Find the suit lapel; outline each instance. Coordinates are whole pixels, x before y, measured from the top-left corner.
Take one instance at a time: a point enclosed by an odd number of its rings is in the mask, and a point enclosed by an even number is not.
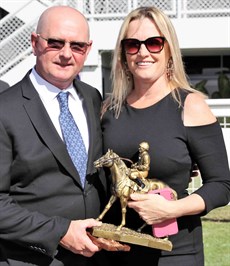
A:
[[[77,182],[80,184],[80,179],[78,174],[69,156],[65,145],[56,130],[40,98],[32,84],[27,76],[22,88],[23,95],[26,99],[24,103],[24,107],[30,119],[36,130],[44,142],[56,158]]]

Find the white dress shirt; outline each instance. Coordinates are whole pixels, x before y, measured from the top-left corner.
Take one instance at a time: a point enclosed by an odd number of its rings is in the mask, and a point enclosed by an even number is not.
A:
[[[57,131],[61,138],[63,139],[61,128],[59,122],[60,107],[57,98],[58,93],[62,91],[69,92],[69,99],[68,97],[69,105],[69,109],[80,131],[87,151],[89,147],[89,138],[88,127],[85,112],[83,106],[82,101],[71,83],[71,86],[64,90],[61,90],[48,82],[38,75],[35,69],[33,68],[30,74],[30,78],[32,83],[37,91]]]

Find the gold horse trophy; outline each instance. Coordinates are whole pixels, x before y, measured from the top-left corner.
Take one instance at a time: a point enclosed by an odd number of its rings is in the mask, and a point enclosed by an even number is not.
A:
[[[118,198],[120,199],[122,219],[121,224],[117,226],[110,224],[104,223],[99,227],[94,227],[91,232],[92,237],[95,241],[94,237],[104,240],[110,247],[104,249],[115,251],[113,250],[118,250],[129,251],[130,249],[129,245],[123,244],[119,245],[119,243],[127,243],[145,246],[158,249],[170,251],[172,250],[172,244],[167,237],[163,238],[158,238],[148,234],[141,233],[141,231],[146,224],[142,224],[144,225],[136,231],[130,229],[125,227],[126,221],[126,213],[127,203],[130,198],[130,194],[135,193],[147,193],[151,191],[168,188],[166,184],[156,179],[147,179],[150,162],[150,158],[148,152],[149,147],[147,142],[142,142],[139,146],[139,161],[136,163],[131,165],[131,169],[127,167],[123,160],[127,160],[131,162],[130,160],[124,158],[120,158],[116,153],[109,149],[106,154],[94,162],[95,168],[106,167],[110,169],[112,180],[112,194],[107,204],[102,212],[97,219],[97,220],[101,221],[106,213],[107,213],[113,204]],[[175,191],[171,189],[174,201],[178,197]],[[116,248],[110,248],[113,244]]]

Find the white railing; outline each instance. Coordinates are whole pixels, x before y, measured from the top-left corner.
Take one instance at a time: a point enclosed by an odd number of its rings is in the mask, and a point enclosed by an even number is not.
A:
[[[55,4],[60,4],[64,1],[51,1],[53,0],[46,1],[30,0],[28,1],[18,1],[18,9],[15,10],[2,19],[0,21],[0,77],[7,73],[9,71],[32,54],[32,49],[30,39],[31,32],[35,30],[38,18],[40,15],[46,8]],[[2,0],[1,5],[2,8],[7,8],[7,4],[10,4],[9,11],[11,10],[12,4],[10,1]],[[14,4],[14,9],[17,4],[16,1]],[[33,14],[32,16],[28,16],[28,14]]]
[[[108,18],[117,19],[123,19],[125,15],[134,9],[140,6],[155,6],[163,10],[171,17],[178,19],[184,18],[199,17],[208,17],[229,16],[230,10],[230,4],[228,0],[221,0],[223,1],[215,0],[210,1],[204,0],[164,0],[160,1],[156,0],[126,0],[128,1],[120,0],[113,1],[109,0],[89,0],[87,1],[78,1],[77,7],[82,9],[83,13],[91,20],[107,20]]]

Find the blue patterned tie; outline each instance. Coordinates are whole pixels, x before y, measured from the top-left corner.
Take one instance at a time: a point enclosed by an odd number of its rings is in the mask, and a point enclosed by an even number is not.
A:
[[[60,107],[60,111],[59,120],[64,140],[66,144],[68,152],[80,176],[81,182],[83,187],[84,187],[85,181],[87,162],[87,155],[85,146],[80,132],[69,110],[68,105],[68,100],[69,92],[65,93],[66,92],[60,92],[57,97]]]

